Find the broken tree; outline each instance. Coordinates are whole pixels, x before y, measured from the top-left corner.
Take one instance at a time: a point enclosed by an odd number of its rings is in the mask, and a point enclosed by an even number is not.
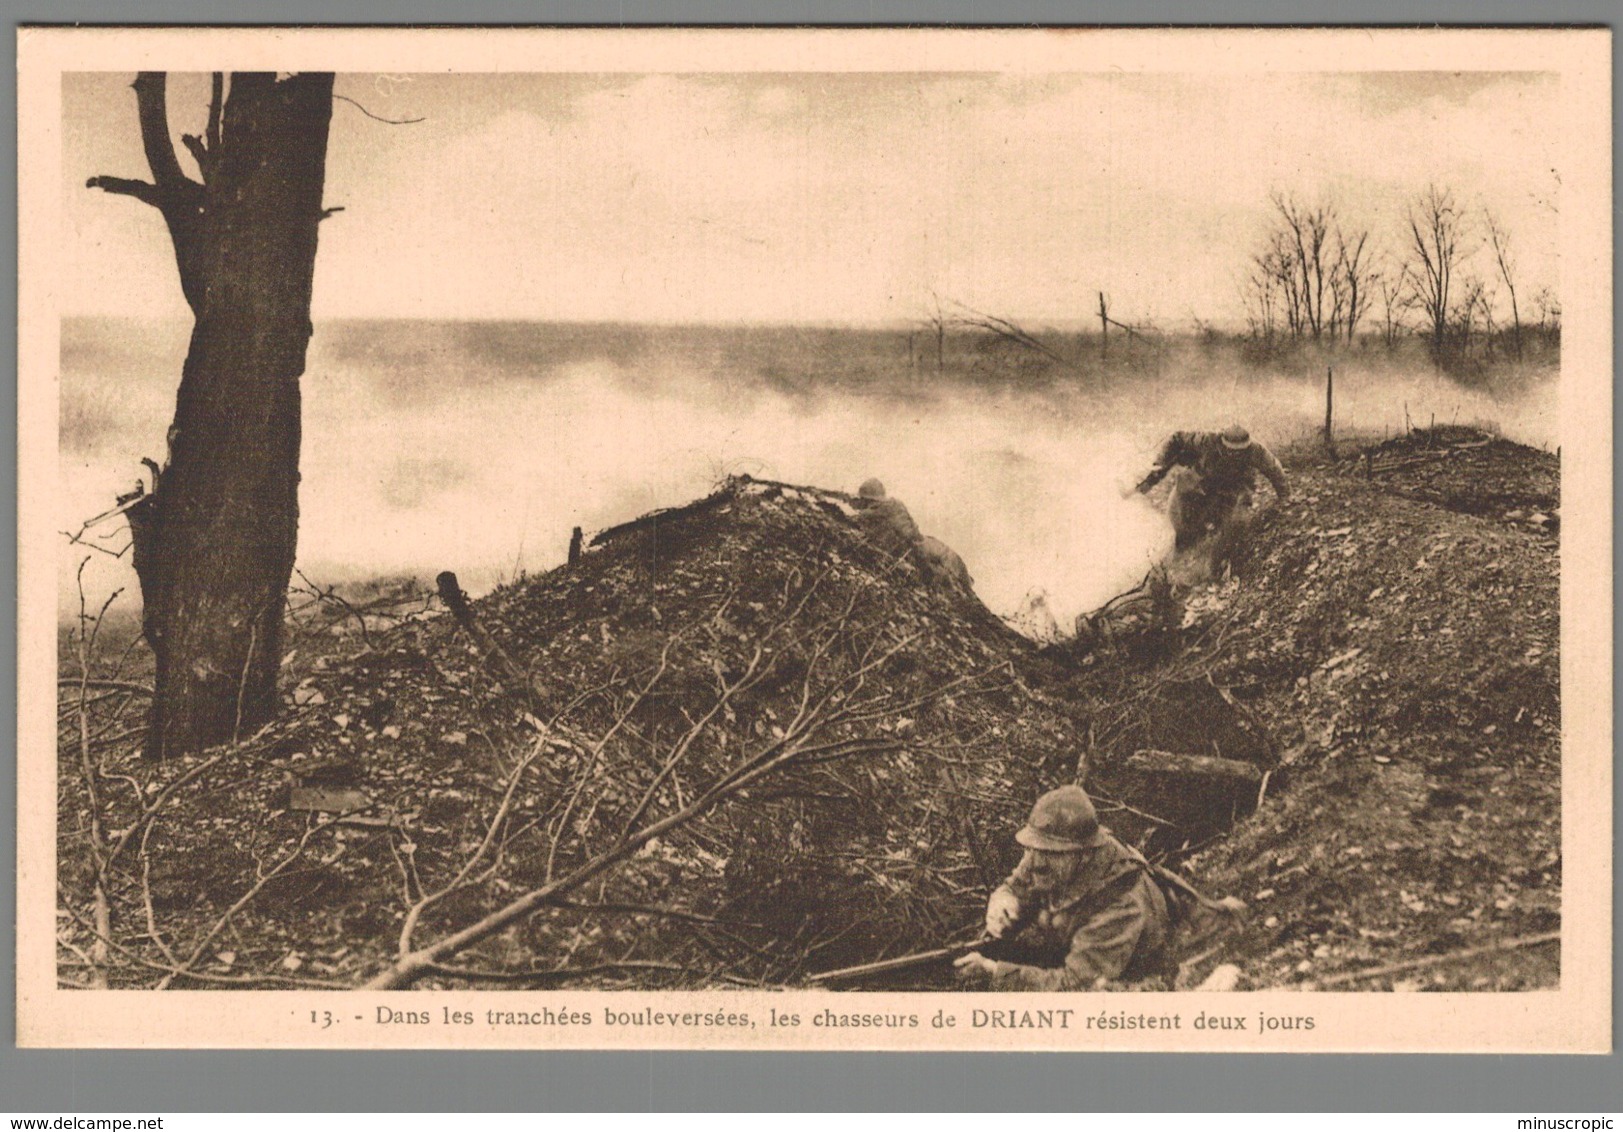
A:
[[[170,451],[154,491],[128,511],[144,605],[143,628],[156,660],[156,684],[146,752],[156,758],[224,741],[267,720],[274,710],[283,602],[294,559],[297,531],[301,400],[299,384],[311,332],[310,303],[332,99],[332,74],[233,73],[228,84],[215,74],[205,136],[182,137],[199,168],[201,183],[184,175],[170,139],[164,73],[142,72],[134,84],[143,146],[153,182],[98,175],[86,185],[144,201],[163,214],[173,244],[182,288],[195,320],[169,435]]]

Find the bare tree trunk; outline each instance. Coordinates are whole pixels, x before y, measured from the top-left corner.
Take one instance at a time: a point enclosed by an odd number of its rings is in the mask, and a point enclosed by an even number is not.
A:
[[[1334,386],[1333,367],[1327,367],[1324,437],[1325,447],[1333,459],[1336,453],[1334,434]]]
[[[235,73],[222,108],[222,81],[216,76],[207,139],[184,138],[200,166],[202,185],[183,176],[169,141],[163,73],[139,76],[136,88],[143,140],[155,185],[94,177],[89,185],[137,197],[158,207],[169,224],[183,289],[196,317],[170,432],[169,461],[135,531],[146,636],[156,657],[156,686],[146,752],[156,758],[224,741],[267,720],[275,710],[284,599],[297,543],[301,386],[311,328],[310,304],[331,106],[333,75]]]
[[[1514,281],[1514,263],[1508,235],[1492,214],[1488,213],[1486,217],[1486,226],[1501,278],[1505,283],[1511,301],[1514,335],[1514,346],[1518,362],[1524,357],[1522,330],[1516,289]]]

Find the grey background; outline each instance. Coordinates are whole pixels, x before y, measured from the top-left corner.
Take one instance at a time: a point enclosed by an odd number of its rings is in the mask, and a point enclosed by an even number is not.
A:
[[[15,1048],[14,981],[6,978],[0,991],[0,1112],[47,1115],[99,1112],[402,1110],[413,1111],[860,1109],[981,1110],[1012,1109],[1615,1112],[1623,1108],[1623,1061],[1619,1057],[1415,1056],[809,1054],[170,1052],[34,1051]],[[933,0],[651,0],[593,3],[582,0],[344,0],[212,0],[0,0],[13,41],[18,23],[325,23],[869,24],[1404,24],[1615,24],[1618,4],[1594,0],[1527,5],[1523,0],[1363,0],[1353,3],[1222,0],[1193,7],[1184,0]],[[15,958],[15,836],[0,838],[0,954]],[[6,463],[0,495],[8,567],[0,572],[0,597],[15,607],[15,458]],[[0,622],[0,717],[15,722],[16,620]],[[0,113],[6,206],[15,217],[15,83],[6,83]],[[15,726],[0,750],[0,815],[16,813]],[[0,399],[0,434],[16,437],[15,397]],[[4,326],[7,379],[15,383],[15,317]],[[0,305],[15,312],[15,272],[0,273]],[[6,229],[6,254],[15,263],[15,228]],[[1614,975],[1614,1029],[1619,999]]]

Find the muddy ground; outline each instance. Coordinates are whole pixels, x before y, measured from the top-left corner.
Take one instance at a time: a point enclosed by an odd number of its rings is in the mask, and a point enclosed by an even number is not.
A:
[[[840,493],[733,479],[707,499],[603,533],[576,564],[518,581],[477,602],[463,625],[421,590],[302,594],[284,667],[285,717],[238,743],[156,765],[140,760],[144,650],[121,648],[115,625],[82,650],[78,628],[63,637],[59,798],[60,974],[64,986],[254,987],[392,985],[522,987],[797,986],[808,974],[972,936],[986,895],[1015,860],[1009,837],[1041,790],[1082,777],[1113,829],[1212,892],[1244,898],[1250,918],[1187,967],[1186,980],[1233,962],[1250,988],[1513,990],[1557,986],[1560,924],[1559,469],[1556,457],[1470,432],[1444,429],[1331,459],[1305,452],[1288,461],[1297,494],[1261,522],[1253,553],[1226,579],[1177,592],[1174,612],[1124,622],[1109,639],[1038,648],[1012,632],[975,600],[864,542]],[[1211,796],[1127,765],[1141,749],[1221,757],[1256,767],[1256,794]]]

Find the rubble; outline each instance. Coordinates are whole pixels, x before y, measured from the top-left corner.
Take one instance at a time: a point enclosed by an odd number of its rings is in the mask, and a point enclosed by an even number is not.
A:
[[[1228,580],[1158,594],[1098,641],[1033,644],[959,588],[930,585],[911,558],[891,556],[862,537],[849,495],[737,477],[703,499],[601,532],[564,567],[502,587],[452,618],[427,607],[394,619],[344,610],[289,643],[285,717],[233,747],[146,765],[131,747],[106,749],[107,774],[139,776],[140,790],[101,791],[102,825],[122,835],[108,872],[113,921],[127,932],[114,986],[358,986],[389,971],[402,955],[496,918],[495,928],[412,974],[419,986],[719,987],[797,984],[808,972],[867,962],[957,938],[1016,859],[1010,836],[1042,789],[1082,778],[1117,835],[1192,875],[1209,893],[1254,896],[1267,910],[1211,953],[1188,985],[1507,990],[1556,984],[1560,896],[1558,548],[1549,524],[1504,519],[1507,511],[1557,515],[1550,457],[1494,440],[1455,438],[1449,457],[1369,474],[1358,459],[1293,465],[1294,499],[1259,523],[1255,549]],[[92,861],[78,839],[89,805],[77,757],[61,759],[65,956]],[[228,975],[203,966],[226,928],[234,946]],[[77,714],[66,710],[63,742],[77,754]],[[364,797],[368,810],[345,815],[331,806]]]

